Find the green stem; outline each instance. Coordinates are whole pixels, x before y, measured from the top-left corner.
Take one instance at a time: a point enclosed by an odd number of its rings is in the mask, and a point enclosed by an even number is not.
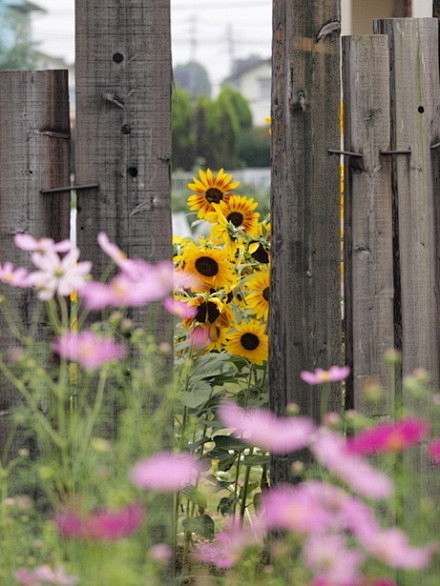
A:
[[[246,509],[246,502],[247,498],[249,481],[250,477],[251,466],[246,466],[244,481],[241,498],[240,517],[241,523],[243,523]],[[251,447],[249,451],[249,455],[253,455],[253,447]]]

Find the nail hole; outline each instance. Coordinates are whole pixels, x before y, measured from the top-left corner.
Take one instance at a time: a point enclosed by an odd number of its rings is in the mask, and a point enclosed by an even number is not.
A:
[[[128,124],[124,124],[123,126],[122,124],[121,130],[123,134],[130,134],[131,132],[131,126]]]
[[[112,58],[115,63],[120,63],[124,60],[124,56],[121,53],[117,52],[118,53],[114,53]]]
[[[421,113],[425,112],[424,111],[424,107],[423,106],[419,106],[418,108],[418,112]]]
[[[132,177],[137,177],[138,173],[138,169],[135,167],[129,167],[128,170],[128,174]]]

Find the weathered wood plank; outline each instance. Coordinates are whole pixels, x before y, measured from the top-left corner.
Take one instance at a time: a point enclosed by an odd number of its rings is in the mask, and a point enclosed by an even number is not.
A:
[[[402,154],[394,156],[394,183],[396,192],[399,252],[399,275],[401,291],[400,317],[402,330],[401,343],[403,376],[410,375],[416,368],[423,368],[430,374],[434,391],[439,389],[439,272],[438,267],[439,241],[437,200],[439,193],[434,190],[433,171],[438,168],[438,163],[433,167],[433,158],[439,155],[430,148],[440,138],[440,105],[438,51],[438,20],[433,18],[417,19],[386,19],[375,22],[375,31],[388,34],[390,50],[391,78],[392,148],[399,150],[411,149],[410,155]],[[440,501],[440,485],[438,473],[433,471],[426,455],[426,450],[421,449],[410,457],[417,485],[414,490],[414,499],[419,499],[421,495],[431,500],[433,509],[432,520],[438,531],[438,516],[434,514]],[[419,416],[429,416],[431,401],[413,395],[406,385],[402,386],[402,401],[404,406],[414,409]],[[406,503],[405,522],[412,525],[420,522],[420,518],[412,518],[411,511],[415,509]]]
[[[63,70],[52,71],[0,71],[0,242],[1,262],[10,261],[17,266],[30,266],[29,255],[16,248],[13,243],[13,235],[18,232],[26,232],[38,238],[47,236],[59,240],[69,237],[69,193],[46,195],[40,193],[41,189],[69,186],[70,130],[68,92],[68,72]],[[20,326],[30,327],[35,306],[34,297],[30,290],[10,287],[7,294],[17,311],[17,320]],[[10,409],[18,400],[16,393],[4,380],[0,382],[0,413],[8,415]],[[17,344],[4,319],[0,315],[0,352],[4,353]],[[8,431],[8,426],[4,423],[6,418],[0,417],[0,450]],[[44,336],[44,324],[40,324],[37,335]]]
[[[108,262],[96,244],[97,234],[102,230],[130,256],[154,261],[171,258],[170,165],[171,139],[170,122],[171,76],[170,11],[169,0],[76,0],[76,87],[77,91],[76,183],[99,183],[99,189],[80,191],[78,198],[78,246],[94,262],[94,273],[97,278],[103,274]],[[166,338],[170,338],[170,318],[162,314],[156,327]],[[142,310],[133,314],[138,321],[143,322],[144,316]]]
[[[272,409],[279,413],[284,411],[287,403],[297,403],[302,413],[319,418],[321,389],[311,388],[300,380],[300,371],[304,369],[325,368],[341,362],[340,261],[338,159],[328,155],[327,148],[339,148],[338,110],[340,101],[339,46],[340,4],[338,0],[286,2],[282,0],[273,0],[272,104],[272,264],[270,334],[270,400]],[[288,475],[288,465],[280,459],[273,469],[274,478],[279,480]],[[332,387],[332,408],[341,406],[341,393],[338,384]]]
[[[390,112],[388,43],[386,35],[366,35],[354,37],[342,37],[343,91],[346,117],[345,126],[345,150],[362,154],[363,158],[351,157],[350,162],[345,214],[345,345],[348,364],[352,365],[352,375],[347,385],[347,406],[369,415],[390,417],[394,411],[393,382],[389,366],[385,365],[383,358],[385,352],[395,346],[394,333],[393,227],[392,208],[391,164],[379,154],[381,150],[390,150]],[[375,379],[388,390],[377,402],[368,401],[364,392],[365,384],[371,384],[371,378]]]

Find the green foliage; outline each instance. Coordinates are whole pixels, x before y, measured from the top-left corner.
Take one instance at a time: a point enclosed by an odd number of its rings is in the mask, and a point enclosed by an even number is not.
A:
[[[25,12],[14,9],[13,7],[7,8],[0,6],[0,18],[2,21],[0,24],[0,69],[33,69],[36,65],[35,43],[31,42],[28,25],[29,25],[29,15]]]
[[[173,139],[172,161],[174,169],[189,170],[201,165],[213,168],[227,168],[232,169],[243,166],[269,166],[269,135],[266,129],[259,131],[252,128],[252,115],[247,100],[236,90],[227,86],[223,87],[216,98],[212,99],[203,94],[192,100],[188,91],[176,86],[173,99],[172,123]]]

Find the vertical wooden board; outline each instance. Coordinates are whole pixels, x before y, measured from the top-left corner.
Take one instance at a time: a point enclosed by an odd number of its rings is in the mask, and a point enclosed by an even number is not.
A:
[[[80,191],[78,199],[78,246],[94,262],[94,276],[100,278],[109,262],[98,248],[96,242],[97,233],[103,231],[130,256],[154,261],[171,258],[170,163],[171,141],[170,104],[171,100],[171,53],[169,0],[76,0],[76,87],[77,91],[76,114],[76,182],[80,184],[99,183],[99,189]],[[170,319],[162,315],[157,328],[170,334]],[[134,313],[141,319],[142,311]]]
[[[392,62],[391,77],[392,143],[395,150],[411,149],[410,155],[394,155],[397,196],[399,231],[402,331],[403,374],[407,375],[417,368],[425,368],[431,375],[435,386],[439,381],[438,333],[439,321],[437,300],[439,295],[438,273],[435,269],[437,256],[435,216],[435,200],[438,196],[433,189],[432,156],[431,145],[438,139],[440,132],[440,106],[438,52],[438,27],[436,19],[425,18],[421,19],[390,19],[380,20],[375,23],[376,31],[388,34]]]
[[[408,375],[418,368],[424,368],[430,375],[434,392],[439,388],[439,282],[438,259],[439,243],[437,199],[439,194],[434,190],[433,173],[433,151],[430,147],[440,138],[440,105],[438,51],[438,21],[433,18],[418,19],[392,19],[380,20],[375,23],[375,31],[388,34],[391,60],[391,102],[393,147],[398,150],[411,149],[411,155],[396,155],[394,184],[397,192],[401,298],[402,360],[403,376]],[[422,496],[431,502],[433,513],[430,519],[438,532],[439,526],[437,512],[440,500],[440,479],[426,455],[426,449],[421,448],[409,456],[418,486],[414,488],[413,497],[417,502]],[[412,408],[419,417],[428,417],[430,412],[430,401],[414,396],[404,384],[401,398],[405,407]],[[408,525],[420,523],[420,519],[411,515],[412,510],[419,510],[406,502],[405,520]]]
[[[338,160],[328,155],[327,149],[339,147],[338,109],[340,100],[339,43],[340,4],[338,0],[286,2],[282,0],[274,0],[273,9],[272,98],[272,266],[270,332],[270,384],[271,406],[277,412],[283,412],[287,403],[296,402],[302,413],[318,418],[321,389],[310,387],[300,380],[300,371],[339,364],[341,359],[341,330],[339,256],[339,201]],[[340,386],[333,385],[333,409],[341,404]]]
[[[372,416],[392,416],[394,409],[393,378],[383,359],[384,353],[394,347],[393,225],[391,170],[390,163],[380,155],[380,150],[390,150],[390,112],[388,44],[386,35],[366,35],[354,37],[342,37],[343,96],[346,116],[345,133],[345,150],[364,155],[350,158],[349,187],[346,199],[345,260],[345,323],[346,327],[345,344],[346,352],[349,358],[346,362],[352,366],[351,388],[347,389],[350,407]],[[378,380],[387,391],[377,402],[367,401],[364,387],[372,378]]]
[[[11,261],[16,266],[25,266],[30,269],[29,255],[13,246],[13,235],[18,232],[25,232],[38,238],[50,237],[57,241],[69,237],[69,193],[44,195],[39,192],[43,189],[69,186],[70,180],[70,130],[68,92],[68,73],[64,70],[51,71],[0,71],[0,244],[1,262]],[[8,296],[17,311],[17,320],[26,327],[30,326],[36,301],[30,290],[9,287]],[[2,380],[0,386],[0,412],[7,415],[10,407],[19,399],[13,389]],[[3,354],[18,343],[7,327],[4,317],[0,315],[0,350]],[[4,441],[7,427],[0,418],[0,443]],[[44,336],[45,324],[39,324],[38,335]]]

